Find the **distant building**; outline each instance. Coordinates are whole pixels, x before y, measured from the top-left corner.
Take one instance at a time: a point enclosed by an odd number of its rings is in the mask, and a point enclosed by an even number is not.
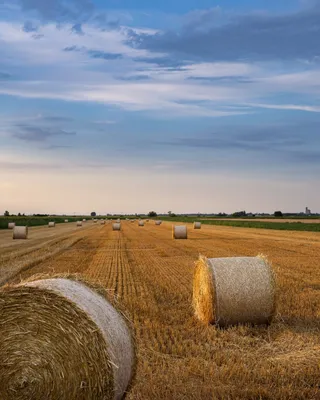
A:
[[[305,214],[307,215],[311,215],[311,211],[307,206],[305,209]]]

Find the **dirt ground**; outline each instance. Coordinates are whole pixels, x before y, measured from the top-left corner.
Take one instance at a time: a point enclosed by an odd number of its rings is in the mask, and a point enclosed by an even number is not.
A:
[[[193,230],[190,224],[188,240],[173,240],[171,236],[171,224],[167,223],[157,226],[151,221],[140,228],[137,223],[123,222],[121,232],[113,232],[110,224],[103,226],[89,223],[83,228],[75,228],[75,224],[57,225],[54,231],[47,228],[31,228],[29,240],[13,242],[8,232],[0,232],[0,281],[18,281],[38,273],[79,273],[96,280],[111,291],[126,309],[134,327],[137,345],[138,366],[136,375],[127,400],[162,399],[320,399],[320,233],[250,229],[219,226],[203,226],[201,230]],[[224,329],[204,325],[195,319],[191,305],[194,264],[200,254],[211,257],[254,256],[264,253],[272,263],[277,276],[278,298],[277,316],[271,326],[241,326]]]

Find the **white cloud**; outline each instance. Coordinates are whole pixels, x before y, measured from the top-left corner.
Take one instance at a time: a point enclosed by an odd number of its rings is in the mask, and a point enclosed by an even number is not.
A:
[[[82,26],[85,35],[72,34],[71,25],[64,25],[58,28],[53,24],[41,25],[38,33],[44,36],[40,39],[34,39],[31,34],[23,31],[21,23],[0,22],[0,49],[4,68],[14,74],[13,78],[2,81],[0,93],[15,96],[39,99],[53,99],[67,101],[100,103],[131,111],[151,111],[155,114],[178,116],[199,116],[218,117],[251,112],[247,107],[275,108],[263,101],[264,96],[276,95],[279,90],[313,92],[320,81],[320,71],[315,71],[287,74],[280,74],[281,66],[240,62],[218,63],[191,63],[180,69],[169,69],[156,64],[136,60],[151,59],[162,55],[133,48],[127,44],[127,28],[121,28],[117,30],[103,31],[88,24]],[[108,60],[89,56],[89,49],[109,55],[122,55],[118,59]],[[280,105],[276,108],[317,111],[315,106],[291,106]],[[237,81],[240,76],[246,82]],[[68,46],[72,51],[64,51]],[[205,79],[212,79],[209,83]]]

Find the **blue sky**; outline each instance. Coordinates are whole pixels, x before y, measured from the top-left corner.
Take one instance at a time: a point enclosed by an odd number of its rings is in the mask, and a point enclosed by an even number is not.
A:
[[[319,212],[320,132],[320,0],[285,1],[164,1],[160,3],[128,0],[46,0],[0,0],[0,207],[15,212],[85,213],[95,209],[99,212],[146,212],[153,208],[159,211],[193,212],[272,211],[276,209],[298,211],[307,206]]]

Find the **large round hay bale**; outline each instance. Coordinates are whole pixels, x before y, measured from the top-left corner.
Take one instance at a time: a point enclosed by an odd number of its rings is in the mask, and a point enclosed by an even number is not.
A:
[[[202,321],[206,323],[216,324],[222,327],[244,323],[261,324],[266,324],[271,322],[275,312],[275,280],[271,266],[263,256],[256,257],[239,257],[208,259],[201,257],[196,265],[193,282],[193,304],[195,311],[195,315]]]
[[[130,382],[134,365],[134,347],[129,330],[123,318],[106,299],[84,284],[71,280],[59,278],[33,281],[22,285],[5,287],[0,290],[0,383],[0,398],[4,400],[43,400],[47,399],[72,400],[90,400],[121,399]]]
[[[28,237],[28,227],[26,226],[15,226],[13,229],[13,239],[27,239]]]
[[[8,225],[8,229],[14,229],[15,225],[15,222],[9,222]]]
[[[201,229],[201,222],[194,222],[194,227],[193,225],[194,229]]]
[[[138,222],[138,226],[139,226],[143,227],[144,225],[144,221],[140,221]]]
[[[183,225],[179,226],[173,226],[172,229],[172,235],[174,239],[187,239],[187,226]]]
[[[82,227],[82,221],[77,221],[77,227]]]
[[[113,231],[120,231],[121,229],[121,223],[113,223],[112,227],[113,229]]]
[[[55,227],[55,222],[52,221],[48,223],[48,227],[51,228]]]

